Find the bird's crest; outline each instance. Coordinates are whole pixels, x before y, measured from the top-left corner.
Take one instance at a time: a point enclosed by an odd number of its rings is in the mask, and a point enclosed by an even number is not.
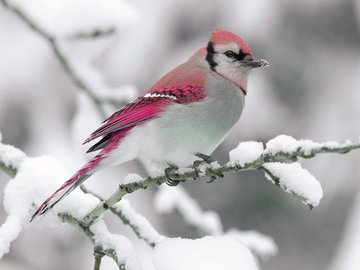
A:
[[[210,41],[214,43],[215,44],[227,44],[233,42],[237,43],[240,47],[244,53],[252,55],[252,52],[249,46],[245,41],[235,34],[226,30],[221,29],[217,29],[213,31],[212,31],[210,35]]]

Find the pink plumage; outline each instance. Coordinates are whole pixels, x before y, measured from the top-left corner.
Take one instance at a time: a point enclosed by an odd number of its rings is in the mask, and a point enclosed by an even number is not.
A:
[[[242,39],[238,36],[233,33],[226,30],[220,29],[215,29],[211,34],[210,39],[213,43],[218,44],[227,44],[231,42],[234,42],[238,44],[243,51],[243,52],[247,54],[252,55],[252,52],[248,44]]]

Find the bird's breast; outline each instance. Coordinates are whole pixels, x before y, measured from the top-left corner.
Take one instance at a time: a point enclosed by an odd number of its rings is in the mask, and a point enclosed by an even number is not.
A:
[[[211,154],[215,149],[225,138],[240,117],[244,103],[244,94],[239,90],[237,86],[226,80],[221,81],[221,78],[213,78],[208,81],[205,86],[208,95],[200,101],[187,104],[173,104],[158,118],[146,124],[145,131],[146,141],[141,145],[142,154],[148,155],[150,159],[165,159],[169,162],[181,166],[187,166],[193,162],[193,154],[197,152],[207,154]]]

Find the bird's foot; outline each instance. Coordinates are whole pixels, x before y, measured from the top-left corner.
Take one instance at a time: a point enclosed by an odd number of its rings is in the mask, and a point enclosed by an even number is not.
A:
[[[179,176],[176,172],[178,169],[178,167],[174,165],[170,164],[169,163],[169,167],[165,169],[165,175],[167,179],[166,182],[167,185],[172,186],[177,186],[180,182],[184,182],[184,180],[173,179],[173,176],[177,177]]]
[[[205,163],[208,164],[210,164],[214,162],[215,161],[211,156],[200,153],[196,153],[195,156],[196,156],[202,159],[203,160],[198,160],[194,161],[193,166],[191,166],[195,169],[197,176],[200,176],[203,171],[201,170],[200,166]],[[216,172],[216,175],[212,175],[207,183],[211,183],[215,181],[218,178],[216,177],[223,178],[224,176],[225,175],[221,172]]]

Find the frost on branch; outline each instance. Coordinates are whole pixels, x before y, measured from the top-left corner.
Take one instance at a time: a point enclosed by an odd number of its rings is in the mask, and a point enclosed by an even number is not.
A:
[[[145,217],[137,213],[131,206],[128,200],[123,199],[114,205],[115,210],[121,215],[124,222],[130,224],[133,228],[134,232],[137,233],[138,237],[144,240],[152,246],[154,246],[158,243],[168,238],[158,233]]]
[[[124,269],[129,270],[140,270],[141,268],[139,260],[132,244],[125,236],[113,234],[109,232],[105,223],[103,220],[98,220],[93,223],[90,229],[93,234],[93,238],[95,246],[101,246],[102,249],[109,250],[113,250],[114,254],[113,255],[117,261],[117,265],[124,265]]]
[[[224,269],[229,270],[257,270],[256,261],[251,253],[240,241],[233,237],[229,236],[207,236],[202,238],[193,240],[177,238],[173,239],[165,240],[155,247],[153,258],[154,265],[157,270],[197,270],[199,269],[214,270]]]
[[[275,184],[281,187],[284,191],[295,194],[296,196],[300,198],[303,203],[308,205],[312,208],[318,206],[319,203],[323,195],[323,192],[320,183],[308,171],[303,169],[299,163],[292,163],[292,164],[277,162],[271,163],[265,163],[263,166],[265,170],[266,174],[265,174],[268,179]]]
[[[230,171],[235,170],[262,170],[266,172],[266,177],[286,192],[296,195],[303,203],[307,204],[311,207],[318,206],[323,194],[320,184],[307,170],[303,169],[299,163],[289,164],[295,162],[304,158],[311,158],[320,153],[346,153],[354,149],[360,148],[360,144],[347,141],[342,144],[335,142],[331,142],[317,143],[310,140],[298,140],[286,135],[280,135],[275,138],[268,141],[264,150],[261,143],[255,142],[246,142],[240,143],[238,147],[231,151],[229,155],[230,160],[226,165]]]
[[[7,172],[10,176],[14,176],[21,163],[26,157],[25,153],[11,145],[6,145],[1,143],[2,141],[2,136],[0,132],[0,169],[2,169]]]
[[[257,160],[262,154],[264,150],[263,144],[262,143],[253,141],[248,141],[250,142],[242,142],[234,149],[229,152],[229,157],[230,161],[228,164],[229,166],[239,164],[240,166],[244,166],[245,164],[253,162]]]

